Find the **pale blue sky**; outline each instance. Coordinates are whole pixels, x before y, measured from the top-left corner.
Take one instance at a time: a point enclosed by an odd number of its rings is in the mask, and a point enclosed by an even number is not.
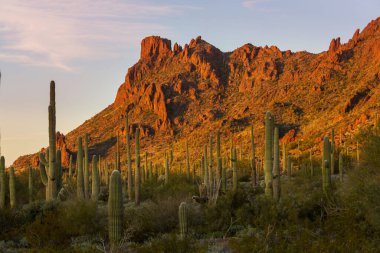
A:
[[[0,125],[2,136],[2,155],[6,155],[7,165],[11,164],[19,155],[36,152],[43,146],[48,146],[47,115],[49,81],[56,80],[57,92],[57,128],[65,134],[113,102],[118,87],[123,81],[128,68],[138,60],[141,39],[149,35],[159,35],[182,45],[199,35],[204,39],[224,51],[231,51],[248,42],[258,46],[275,45],[282,50],[290,49],[294,51],[305,50],[316,53],[326,50],[332,38],[340,36],[344,42],[351,37],[357,28],[363,29],[366,24],[380,14],[380,1],[376,0],[226,0],[201,0],[185,1],[163,0],[154,1],[100,0],[69,0],[63,1],[41,0],[3,0],[0,6],[0,68],[3,75],[0,90]]]

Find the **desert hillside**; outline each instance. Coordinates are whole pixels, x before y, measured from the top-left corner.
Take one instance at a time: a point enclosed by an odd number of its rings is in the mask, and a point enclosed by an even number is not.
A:
[[[258,150],[258,156],[262,156],[264,128],[263,118],[266,111],[272,111],[275,117],[275,122],[280,128],[280,142],[292,143],[290,153],[299,154],[311,149],[313,153],[320,153],[320,144],[324,135],[334,128],[336,133],[335,142],[350,146],[354,135],[362,127],[373,123],[376,113],[379,109],[380,57],[380,17],[369,23],[362,31],[356,30],[348,42],[342,43],[339,38],[332,39],[327,51],[316,54],[305,52],[282,51],[275,46],[258,47],[248,43],[230,52],[223,52],[200,37],[191,40],[189,44],[181,46],[166,39],[155,36],[147,37],[141,41],[141,59],[128,70],[124,81],[121,85],[112,104],[67,134],[57,134],[57,147],[62,150],[63,165],[68,166],[69,154],[76,155],[76,137],[89,133],[90,154],[99,154],[112,164],[116,148],[117,140],[116,135],[120,135],[121,161],[126,161],[125,146],[125,134],[128,130],[131,135],[138,126],[142,135],[141,146],[143,152],[147,151],[154,161],[164,163],[164,151],[172,147],[179,162],[185,155],[185,141],[189,142],[191,159],[198,159],[202,151],[202,146],[208,142],[208,137],[220,129],[222,136],[222,155],[227,155],[231,141],[230,135],[242,156],[249,156],[249,126],[253,123]],[[21,157],[13,163],[16,169],[21,169],[31,164],[36,168],[38,164],[38,153]],[[125,129],[125,113],[129,113],[130,129]]]

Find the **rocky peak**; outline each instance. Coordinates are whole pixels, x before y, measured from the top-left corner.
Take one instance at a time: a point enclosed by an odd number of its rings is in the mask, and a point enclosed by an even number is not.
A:
[[[167,39],[162,38],[158,36],[151,36],[143,39],[141,43],[141,53],[140,57],[143,59],[144,58],[158,57],[162,55],[164,55],[171,52],[171,41]]]
[[[328,49],[329,53],[333,53],[337,52],[340,48],[341,46],[340,37],[333,39],[332,40],[330,43],[329,50]]]

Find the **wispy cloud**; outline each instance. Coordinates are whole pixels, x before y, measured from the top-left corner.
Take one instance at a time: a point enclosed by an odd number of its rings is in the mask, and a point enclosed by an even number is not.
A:
[[[156,22],[158,17],[180,14],[189,7],[176,5],[154,4],[142,1],[134,1],[112,0],[107,1],[99,0],[36,0],[32,1],[26,0],[8,0],[0,5],[0,61],[19,62],[27,64],[53,67],[69,71],[73,70],[70,63],[75,60],[90,59],[117,56],[117,50],[129,43],[135,43],[149,33],[159,33],[169,28]]]
[[[242,3],[243,6],[247,8],[254,8],[256,5],[260,0],[244,0]]]

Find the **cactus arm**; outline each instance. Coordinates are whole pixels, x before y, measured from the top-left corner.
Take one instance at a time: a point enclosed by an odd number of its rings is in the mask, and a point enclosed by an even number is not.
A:
[[[40,162],[39,163],[39,168],[40,172],[41,180],[45,187],[48,183],[48,176],[46,170],[47,162],[43,154],[41,152],[39,155]]]

